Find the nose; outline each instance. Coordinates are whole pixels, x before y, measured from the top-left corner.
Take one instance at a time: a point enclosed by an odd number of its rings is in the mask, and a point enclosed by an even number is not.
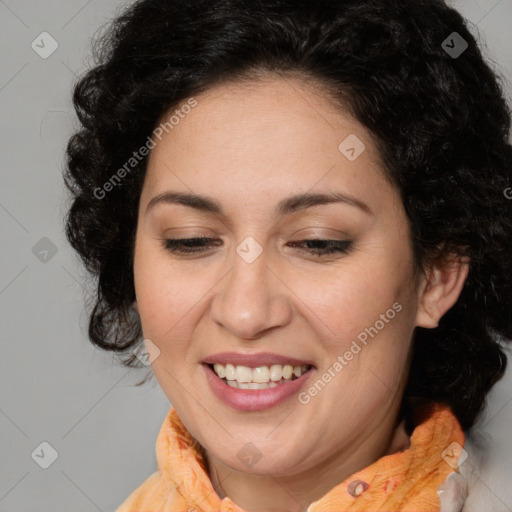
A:
[[[275,328],[283,327],[291,321],[292,313],[291,292],[277,272],[269,267],[265,251],[256,259],[249,263],[235,253],[233,268],[217,286],[217,292],[212,300],[211,311],[213,320],[238,339],[255,340],[265,336],[268,331]]]

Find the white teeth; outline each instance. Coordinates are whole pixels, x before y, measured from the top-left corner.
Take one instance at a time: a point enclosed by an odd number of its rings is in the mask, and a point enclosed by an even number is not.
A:
[[[236,369],[234,365],[228,364],[225,367],[225,378],[228,380],[232,381],[236,379]],[[221,366],[223,365],[218,365]]]
[[[255,383],[267,383],[269,380],[270,371],[268,367],[264,366],[260,367],[257,367],[252,369],[252,381]]]
[[[266,389],[279,386],[280,385],[276,382],[259,383],[251,382],[246,383],[234,381],[227,381],[227,384],[232,387],[236,387],[240,389],[253,389],[251,390],[260,389]],[[291,382],[291,380],[284,380],[281,382]]]
[[[286,379],[291,379],[291,378],[293,374],[293,367],[290,365],[285,365],[283,368],[283,378]]]
[[[216,373],[220,378],[224,378],[226,375],[226,371],[224,366],[219,364],[215,364],[214,367],[214,369]]]
[[[242,389],[264,389],[268,388],[268,384],[266,383],[247,382],[249,383],[239,383],[239,388]]]
[[[244,382],[245,383],[252,382],[252,369],[248,367],[244,366],[236,366],[236,380],[240,383]]]
[[[282,376],[282,365],[272,365],[270,368],[270,379],[275,382],[277,382],[281,380]]]
[[[275,387],[282,379],[287,380],[293,380],[293,378],[298,378],[306,372],[310,367],[308,365],[296,366],[275,364],[270,366],[262,366],[253,368],[241,365],[236,365],[228,364],[224,365],[217,363],[213,365],[214,371],[219,377],[228,381],[228,384],[235,383],[238,385],[231,387],[239,387],[245,389],[264,389],[267,387]],[[266,387],[243,386],[240,384],[261,384]]]

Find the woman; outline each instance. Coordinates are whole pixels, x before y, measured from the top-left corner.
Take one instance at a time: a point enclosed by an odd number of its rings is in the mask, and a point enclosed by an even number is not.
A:
[[[201,0],[194,2],[147,0],[136,2],[116,19],[96,48],[97,65],[78,82],[73,99],[82,128],[69,140],[66,180],[74,198],[67,220],[67,237],[97,280],[98,298],[90,316],[89,339],[98,346],[124,354],[128,367],[148,362],[172,406],[160,432],[156,446],[159,469],[128,497],[117,511],[323,511],[328,510],[461,511],[466,491],[463,477],[465,432],[475,423],[490,387],[503,375],[506,361],[495,336],[512,337],[511,201],[506,196],[512,182],[509,110],[496,75],[486,64],[461,15],[438,0],[402,1]]]

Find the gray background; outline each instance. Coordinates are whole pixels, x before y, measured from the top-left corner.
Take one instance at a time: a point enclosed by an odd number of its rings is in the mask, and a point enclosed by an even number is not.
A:
[[[139,388],[133,386],[145,373],[116,366],[111,355],[95,349],[87,340],[84,300],[87,296],[84,273],[64,238],[62,221],[68,200],[61,179],[65,144],[76,122],[71,105],[71,88],[76,76],[84,71],[89,61],[91,36],[124,5],[111,0],[0,0],[0,45],[2,56],[0,83],[2,182],[0,197],[0,220],[2,231],[0,284],[1,331],[2,347],[0,393],[0,512],[112,511],[156,468],[154,449],[155,439],[170,405],[155,381]],[[469,0],[452,2],[472,24],[470,28],[484,46],[484,53],[504,75],[510,99],[512,95],[512,0]],[[512,425],[512,369],[491,393],[488,410],[480,425],[495,438],[492,472],[481,475],[481,483],[512,510],[512,497],[509,488],[497,481],[512,475],[512,451],[505,427]],[[30,45],[43,32],[47,32],[59,43],[56,52],[43,60]],[[46,440],[59,454],[49,469],[42,469],[30,455]],[[50,456],[47,448],[39,459]]]

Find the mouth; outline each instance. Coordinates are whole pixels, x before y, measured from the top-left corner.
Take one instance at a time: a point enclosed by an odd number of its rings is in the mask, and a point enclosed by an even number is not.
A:
[[[206,364],[224,383],[233,388],[248,390],[263,390],[280,386],[298,379],[312,369],[312,365],[306,364],[302,365],[278,364],[251,367],[239,365],[214,363],[216,364]]]
[[[241,412],[251,412],[268,410],[289,400],[300,392],[315,371],[315,366],[306,361],[269,354],[248,355],[244,354],[225,353],[212,356],[202,361],[202,365],[208,385],[215,396],[223,403],[231,408]]]

